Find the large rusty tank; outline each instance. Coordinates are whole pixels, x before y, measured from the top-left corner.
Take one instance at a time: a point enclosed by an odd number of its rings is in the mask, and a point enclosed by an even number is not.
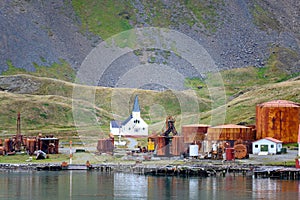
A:
[[[184,137],[184,143],[194,143],[198,141],[203,141],[207,132],[208,128],[210,127],[209,125],[201,124],[193,124],[189,125],[183,125],[182,128],[182,133]]]
[[[277,101],[272,101],[256,105],[256,140],[261,139],[267,137],[271,137],[282,141],[285,143],[292,143],[297,142],[299,123],[300,125],[300,104],[291,101],[281,100],[275,100]]]
[[[241,139],[245,141],[251,141],[255,140],[255,133],[251,127],[244,126],[232,124],[228,124],[224,125],[217,126],[211,127],[209,127],[207,133],[207,139],[211,141],[230,141],[228,140],[235,141]]]
[[[171,150],[171,154],[174,156],[179,156],[183,153],[185,148],[183,140],[184,140],[183,136],[173,136],[172,141]]]

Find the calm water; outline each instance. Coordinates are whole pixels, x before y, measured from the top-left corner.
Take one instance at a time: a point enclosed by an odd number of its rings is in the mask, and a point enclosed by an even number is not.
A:
[[[23,171],[19,172],[13,171],[0,171],[0,199],[7,199],[12,200],[16,199],[49,200],[53,200],[68,199],[72,200],[93,199],[124,199],[128,200],[137,199],[176,199],[180,200],[189,199],[233,199],[241,200],[248,199],[273,199],[296,200],[300,200],[300,181],[264,179],[256,179],[248,177],[228,175],[224,177],[194,178],[172,177],[163,177],[143,176],[131,174],[117,173],[107,174],[95,171],[62,171],[58,172],[36,171]]]

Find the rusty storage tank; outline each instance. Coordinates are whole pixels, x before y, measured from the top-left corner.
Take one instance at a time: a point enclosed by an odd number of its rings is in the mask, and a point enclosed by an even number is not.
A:
[[[180,156],[184,151],[184,137],[182,136],[173,136],[172,141],[171,150],[171,154],[174,156]]]
[[[272,137],[282,141],[285,143],[292,143],[297,142],[299,123],[300,125],[300,104],[291,101],[281,100],[272,101],[256,105],[256,140],[261,139],[267,137]]]
[[[158,136],[157,138],[156,136],[157,148],[157,156],[165,156],[170,152],[167,152],[169,149],[166,144],[166,138],[163,136]]]
[[[5,139],[4,142],[4,146],[6,153],[9,153],[14,151],[13,145],[13,141],[10,137],[9,139]]]
[[[108,138],[110,139],[102,139],[98,140],[97,146],[97,150],[101,153],[112,153],[114,148],[114,139],[112,138]]]
[[[32,156],[37,149],[36,146],[37,146],[36,144],[37,142],[35,138],[27,138],[26,141],[26,149],[29,155]]]
[[[239,139],[241,139],[244,141],[251,141],[255,140],[255,133],[251,127],[244,126],[232,124],[227,124],[225,125],[216,126],[212,127],[209,127],[207,133],[207,139],[211,141],[235,141]]]
[[[193,143],[197,141],[203,141],[207,132],[208,128],[210,127],[209,125],[201,124],[193,124],[189,125],[183,125],[182,128],[182,133],[184,137],[184,143]]]

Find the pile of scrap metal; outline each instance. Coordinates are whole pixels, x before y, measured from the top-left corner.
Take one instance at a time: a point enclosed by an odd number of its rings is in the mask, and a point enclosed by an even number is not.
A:
[[[17,135],[11,138],[4,139],[4,143],[0,138],[0,155],[13,155],[17,153],[15,152],[27,152],[28,155],[32,155],[37,154],[37,151],[43,151],[44,153],[51,154],[58,154],[59,152],[59,139],[54,137],[51,135],[44,137],[40,134],[36,137],[26,137],[22,135],[21,136],[21,137]]]
[[[229,148],[235,150],[233,151],[234,155],[234,158],[239,159],[249,158],[249,154],[250,150],[249,149],[251,145],[241,139],[235,140],[233,148],[230,146],[229,142],[224,141],[216,143],[215,142],[212,146],[211,155],[211,159],[221,160],[225,158],[224,156],[226,152],[226,148],[227,150]]]
[[[0,155],[13,155],[17,152],[19,152],[21,151],[23,146],[24,146],[24,141],[23,136],[15,136],[11,138],[4,139],[4,143],[0,138]]]
[[[4,139],[4,144],[0,138],[0,155],[13,155],[17,153],[15,152],[20,152],[25,151],[30,155],[37,154],[37,151],[42,151],[47,154],[56,154],[60,153],[58,151],[59,139],[56,138],[52,135],[48,135],[50,136],[43,137],[41,133],[36,137],[27,137],[21,134],[21,120],[20,113],[18,113],[17,122],[17,130],[16,135],[12,136],[14,137]]]
[[[20,117],[20,113],[18,113],[17,122],[17,133],[12,138],[4,139],[4,145],[1,139],[0,146],[0,154],[3,155],[12,155],[22,150],[22,146],[24,146],[24,140],[23,135],[21,135]]]
[[[219,143],[219,144],[214,143],[212,146],[211,156],[211,160],[212,159],[222,160],[223,159],[223,155],[225,151],[225,145],[223,143]]]

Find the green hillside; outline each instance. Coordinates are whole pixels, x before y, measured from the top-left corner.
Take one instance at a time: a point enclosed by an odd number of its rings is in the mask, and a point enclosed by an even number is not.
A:
[[[32,81],[39,87],[29,94],[19,94],[7,91],[0,92],[0,116],[2,137],[15,133],[17,113],[21,112],[23,134],[34,135],[39,132],[47,134],[51,133],[63,138],[78,137],[78,135],[91,135],[98,138],[105,137],[109,134],[109,122],[112,118],[123,120],[129,116],[132,107],[134,96],[138,94],[141,108],[141,115],[150,126],[151,131],[160,132],[164,127],[164,120],[167,115],[171,115],[175,116],[177,120],[176,125],[178,130],[181,130],[181,125],[191,123],[219,124],[224,123],[234,123],[255,124],[255,106],[260,103],[276,99],[282,99],[300,102],[300,78],[295,77],[285,81],[280,81],[285,77],[278,77],[283,74],[280,70],[275,70],[280,74],[272,73],[267,76],[262,76],[261,69],[250,67],[221,72],[223,78],[226,94],[226,104],[213,109],[212,108],[213,101],[210,97],[208,89],[205,85],[205,80],[187,80],[187,85],[193,89],[179,92],[169,90],[161,92],[146,90],[94,87],[85,86],[50,78],[46,78],[29,75],[14,75],[19,79]],[[221,89],[217,85],[209,90],[217,91]],[[92,99],[93,103],[86,97],[93,93]],[[209,74],[207,79],[213,79],[213,74]],[[13,76],[1,76],[2,80]],[[267,74],[270,69],[264,69],[264,73]],[[80,95],[75,95],[76,91],[80,91]],[[0,84],[0,88],[4,88],[4,84]],[[225,121],[221,120],[225,113]],[[211,121],[213,117],[218,120]],[[292,75],[286,74],[286,78]],[[196,87],[204,86],[200,89]]]

